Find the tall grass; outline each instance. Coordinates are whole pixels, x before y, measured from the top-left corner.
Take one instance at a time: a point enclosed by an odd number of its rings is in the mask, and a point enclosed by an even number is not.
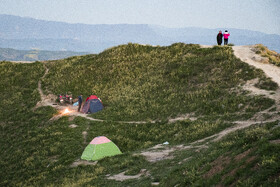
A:
[[[8,62],[0,62],[0,88],[1,92],[0,113],[0,121],[5,121],[9,120],[14,121],[19,116],[24,114],[40,100],[40,96],[37,90],[38,85],[38,81],[44,73],[44,68],[41,63],[37,62],[32,64],[15,64]]]
[[[261,44],[256,44],[258,45],[255,45],[257,55],[258,54],[259,54],[264,57],[267,57],[270,63],[274,64],[278,66],[280,66],[280,54],[274,51],[268,49],[268,48]]]

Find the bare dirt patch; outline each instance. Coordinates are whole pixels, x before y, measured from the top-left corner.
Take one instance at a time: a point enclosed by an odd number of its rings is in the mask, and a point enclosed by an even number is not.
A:
[[[270,143],[275,144],[280,144],[280,139],[276,139],[278,140],[271,140]]]
[[[247,164],[253,161],[257,158],[256,156],[252,156],[250,157],[246,160],[246,162]]]
[[[170,153],[173,153],[175,151],[177,151],[189,149],[195,149],[199,151],[201,149],[208,148],[208,146],[204,145],[197,146],[189,145],[185,145],[169,146],[161,144],[159,144],[147,150],[140,153],[140,155],[144,156],[149,162],[156,162],[167,159],[171,159],[175,157]]]
[[[84,165],[87,166],[88,165],[92,165],[92,166],[96,165],[98,161],[93,162],[91,161],[81,160],[79,159],[77,160],[70,165],[70,167],[76,167],[80,165]]]
[[[219,157],[211,163],[212,168],[205,174],[202,176],[205,178],[210,178],[216,174],[220,173],[226,166],[230,164],[231,160],[232,159],[228,156],[221,156]]]
[[[276,91],[270,91],[262,89],[255,87],[255,84],[257,84],[259,80],[258,81],[258,77],[257,79],[253,79],[246,82],[246,84],[242,86],[243,89],[249,91],[251,96],[252,94],[253,96],[258,95],[264,95],[264,96],[269,98],[275,100],[280,98],[279,93]]]
[[[76,124],[72,124],[68,126],[71,128],[75,128],[78,127]]]
[[[234,160],[239,162],[240,161],[248,155],[248,154],[253,150],[249,149],[248,150],[235,156],[234,159]]]
[[[87,140],[87,133],[88,135],[87,131],[83,131],[82,133],[84,141],[83,143],[86,144],[87,144],[86,138]]]
[[[268,64],[268,59],[259,55],[255,53],[255,47],[253,46],[234,46],[231,48],[233,48],[235,56],[239,58],[243,61],[259,69],[262,69],[266,75],[279,85],[280,85],[280,68],[274,65],[270,64]]]
[[[142,155],[150,162],[155,162],[166,159],[171,159],[174,157],[168,154],[170,154],[170,153],[175,151],[175,148],[168,148],[170,149],[166,149],[157,151],[150,151],[142,152],[141,155]]]
[[[171,119],[168,120],[169,123],[175,123],[176,121],[189,120],[194,121],[198,119],[195,117],[194,118],[194,114],[184,114],[186,115],[181,115],[175,118]]]
[[[186,158],[179,162],[178,164],[181,164],[190,160],[191,159],[193,158],[191,157],[187,157],[189,158]]]
[[[53,156],[49,157],[49,160],[53,163],[58,161],[58,155]]]
[[[275,101],[275,105],[268,109],[263,111],[256,114],[253,118],[259,121],[263,121],[265,119],[262,115],[267,114],[273,116],[278,113],[278,112],[280,109],[280,88],[279,88],[275,91],[270,91],[262,89],[260,89],[254,86],[258,81],[258,79],[254,79],[253,80],[249,80],[246,84],[242,86],[242,89],[249,91],[249,95],[254,95],[252,96],[261,95],[271,99]],[[275,112],[270,112],[269,110],[274,107],[275,107]],[[278,117],[279,118],[276,117],[275,121],[276,120],[280,118]]]
[[[122,181],[132,179],[136,179],[141,177],[142,176],[148,176],[150,175],[148,171],[145,169],[141,169],[140,173],[136,175],[125,175],[125,172],[120,173],[112,176],[108,176],[108,179],[119,181]]]
[[[246,165],[242,165],[240,166],[235,168],[228,173],[222,176],[221,180],[222,179],[223,182],[227,177],[231,176],[229,177],[234,177],[236,174],[238,170],[245,168]],[[234,160],[237,164],[239,162],[249,154],[252,150],[250,149],[246,151],[236,156],[235,156]],[[245,161],[246,163],[247,164],[251,162],[257,158],[255,156],[251,156],[253,157],[250,157]],[[235,182],[234,183],[229,186],[234,186]]]
[[[35,63],[37,61],[11,61],[9,62],[18,63],[22,63],[26,64]]]
[[[245,167],[243,166],[239,168],[234,168],[233,170],[226,174],[227,175],[222,176],[222,178],[221,178],[223,182],[227,177],[232,176],[234,176],[238,170],[239,169]],[[220,186],[222,186],[221,183]]]
[[[201,48],[212,48],[214,46],[212,45],[200,45]]]
[[[228,134],[232,132],[234,132],[238,130],[243,129],[255,124],[260,124],[264,123],[275,122],[275,121],[280,119],[280,116],[277,116],[277,118],[275,118],[263,121],[248,120],[246,121],[235,121],[236,126],[226,129],[216,134],[211,136],[211,137],[216,136],[216,138],[212,141],[217,141],[219,140]]]
[[[68,119],[68,121],[73,121],[75,118],[75,116],[70,116]]]

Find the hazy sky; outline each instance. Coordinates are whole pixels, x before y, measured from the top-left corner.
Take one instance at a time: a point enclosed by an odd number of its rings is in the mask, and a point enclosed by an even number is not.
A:
[[[7,14],[53,21],[61,21],[71,23],[102,24],[117,24],[121,23],[136,24],[154,24],[169,27],[193,27],[216,28],[235,28],[255,30],[267,33],[280,34],[280,0],[0,0],[0,14]]]

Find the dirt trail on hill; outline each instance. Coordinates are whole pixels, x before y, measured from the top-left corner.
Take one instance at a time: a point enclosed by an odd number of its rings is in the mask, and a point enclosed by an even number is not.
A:
[[[41,100],[45,100],[46,98],[46,97],[43,92],[42,89],[41,80],[39,80],[38,83],[38,90],[40,94]],[[44,64],[45,70],[45,72],[42,78],[40,79],[44,79],[47,74],[48,74],[49,70]]]
[[[49,70],[44,64],[45,70],[45,72],[41,79],[38,82],[38,88],[37,88],[41,98],[41,100],[36,104],[35,109],[42,106],[50,106],[54,107],[58,109],[58,105],[55,105],[56,96],[52,94],[46,95],[43,93],[42,86],[42,80],[45,78],[49,71]]]
[[[280,109],[280,87],[275,91],[269,91],[257,88],[254,86],[258,79],[254,79],[248,81],[242,88],[251,92],[250,95],[263,95],[275,101],[275,105],[270,108],[260,112],[256,113],[251,119],[244,121],[235,121],[236,125],[235,127],[227,129],[215,135],[216,137],[215,141],[220,139],[229,133],[234,132],[234,131],[248,127],[254,124],[269,123],[280,119],[278,112]],[[259,55],[255,53],[255,49],[254,46],[233,46],[232,48],[236,57],[254,67],[263,71],[267,77],[269,77],[280,86],[280,68],[272,64],[268,64],[268,59]],[[275,107],[277,109],[273,112],[271,112],[270,109]],[[269,117],[265,116],[269,114]]]
[[[74,106],[69,104],[65,105],[61,105],[56,102],[57,96],[53,94],[45,95],[42,89],[42,81],[46,76],[48,74],[49,70],[46,65],[44,65],[45,69],[45,72],[41,79],[38,82],[38,88],[37,88],[40,95],[41,99],[36,105],[34,108],[34,110],[40,107],[45,106],[50,106],[56,108],[59,112],[59,114],[52,117],[50,120],[56,120],[66,115],[69,116],[79,116],[87,119],[93,121],[97,121],[104,122],[104,120],[98,119],[93,118],[89,116],[88,115],[77,111],[78,107],[79,106]],[[114,121],[119,123],[136,124],[142,124],[149,123],[146,121]],[[67,108],[69,111],[69,113],[64,113],[64,112]],[[155,121],[150,121],[150,123],[155,123]],[[18,63],[24,63],[22,62],[15,62]]]
[[[280,68],[275,66],[271,64],[265,64],[262,62],[267,62],[266,58],[262,57],[254,52],[254,46],[233,46],[234,54],[243,61],[255,67],[263,70],[268,77],[269,77],[279,85],[280,85]],[[45,69],[46,69],[44,74],[38,82],[38,90],[42,100],[38,102],[34,109],[35,109],[41,106],[51,106],[62,112],[60,114],[53,117],[52,120],[58,119],[64,115],[75,116],[79,116],[94,121],[103,121],[105,120],[95,119],[85,114],[77,112],[77,106],[67,105],[68,106],[59,105],[55,102],[56,96],[52,94],[44,95],[42,88],[41,82],[49,72],[49,69],[44,65]],[[252,80],[247,82],[242,88],[249,91],[254,95],[264,95],[276,101],[276,108],[278,109],[280,105],[279,100],[280,102],[280,93],[278,89],[275,94],[270,91],[263,90],[255,87],[253,82],[257,80]],[[173,123],[177,121],[184,120],[197,120],[192,114],[186,114],[173,119],[169,119],[169,123]],[[155,121],[148,121],[150,122],[144,121],[115,121],[120,123],[135,124],[155,123]],[[214,47],[209,45],[201,45],[202,48],[209,48]],[[68,109],[71,113],[63,114],[64,109]],[[24,63],[22,62],[15,62],[18,63]],[[268,111],[263,111],[264,113]]]
[[[242,88],[251,92],[250,94],[255,95],[263,95],[276,101],[273,107],[277,107],[275,112],[270,112],[269,109],[262,111],[258,113],[250,119],[245,121],[236,121],[234,122],[236,125],[230,128],[224,130],[215,134],[185,145],[168,146],[161,144],[155,146],[141,152],[139,154],[144,156],[147,160],[151,162],[155,162],[166,159],[173,159],[172,153],[179,150],[193,149],[196,151],[200,151],[200,149],[204,149],[208,148],[208,143],[218,141],[222,138],[230,133],[250,126],[255,124],[259,124],[271,122],[278,120],[280,120],[280,117],[277,112],[280,110],[280,88],[275,92],[259,89],[254,86],[257,80],[254,79],[247,82]],[[270,64],[265,64],[267,60],[254,52],[254,46],[233,46],[234,53],[236,57],[249,64],[259,69],[262,69],[266,75],[274,81],[280,86],[280,68]],[[54,94],[45,95],[42,89],[42,81],[48,73],[49,69],[44,65],[45,69],[46,69],[44,74],[38,82],[38,90],[40,94],[41,99],[34,108],[35,109],[42,106],[50,106],[55,108],[61,112],[50,120],[55,120],[65,115],[72,116],[78,116],[94,121],[98,121],[102,122],[105,120],[95,119],[85,114],[77,112],[77,106],[68,105],[66,106],[62,106],[55,103],[56,97]],[[186,114],[173,119],[169,119],[169,123],[173,123],[180,120],[197,120],[192,114]],[[127,121],[129,122],[115,121],[120,123],[135,124],[144,124],[149,122],[146,121]],[[71,167],[75,167],[80,164],[89,165],[92,163],[90,162],[78,161]],[[84,140],[83,144],[86,144],[86,140],[87,130],[82,133]],[[64,115],[63,112],[66,108],[70,110],[70,113]],[[205,46],[204,44],[203,48],[209,48],[214,46]],[[270,115],[269,119],[267,119],[263,116]],[[110,176],[112,179],[119,180],[114,178],[116,176]],[[135,179],[141,176],[140,175],[136,175]],[[150,121],[149,123],[155,123],[155,121]],[[184,159],[187,161],[189,158]],[[123,180],[129,179],[128,177]]]
[[[44,65],[45,69],[45,72],[41,79],[38,82],[38,91],[40,95],[41,99],[36,105],[34,108],[34,110],[40,107],[45,106],[50,106],[56,108],[59,112],[59,114],[54,116],[50,119],[53,120],[55,120],[60,118],[61,117],[66,115],[71,116],[79,116],[95,121],[102,121],[104,120],[100,120],[89,117],[85,114],[78,112],[77,113],[78,106],[74,106],[69,104],[67,105],[60,105],[56,102],[57,96],[53,94],[45,95],[42,89],[42,81],[46,76],[48,74],[49,70],[46,65]],[[69,111],[69,113],[64,113],[64,112],[67,108]]]
[[[16,63],[25,63],[26,64],[35,63],[37,61],[11,61],[9,62]]]
[[[278,84],[279,88],[275,91],[269,91],[257,88],[254,86],[257,82],[258,80],[257,79],[249,80],[243,87],[243,89],[250,91],[252,95],[264,95],[264,96],[274,100],[276,104],[272,107],[276,107],[276,112],[274,112],[275,113],[280,110],[280,68],[277,66],[267,63],[269,62],[268,58],[263,57],[258,54],[255,53],[255,47],[253,46],[233,46],[234,53],[236,57],[252,66],[256,67],[255,68],[263,70],[263,71],[267,77],[271,78],[272,80]],[[265,113],[269,114],[273,114],[274,113],[273,112],[269,112],[269,109],[258,113],[261,114]],[[278,115],[274,118],[277,119],[279,118]],[[256,114],[255,117],[256,118],[258,114]]]
[[[259,80],[255,79],[247,82],[242,88],[249,91],[251,95],[263,95],[271,99],[275,100],[275,105],[270,108],[260,112],[254,115],[251,119],[243,121],[237,121],[233,122],[235,126],[228,128],[220,132],[205,138],[198,140],[187,145],[168,146],[164,146],[161,144],[155,146],[147,150],[141,152],[140,155],[143,155],[147,160],[151,162],[155,162],[160,160],[172,158],[172,153],[177,150],[192,149],[196,149],[197,152],[201,149],[206,148],[208,143],[218,141],[230,133],[249,127],[252,125],[272,122],[276,121],[280,119],[278,112],[280,109],[280,87],[276,92],[259,89],[253,85]],[[268,60],[266,58],[262,57],[254,52],[254,46],[234,46],[233,48],[235,56],[245,62],[255,67],[264,71],[264,73],[280,86],[280,68],[276,66],[271,64],[267,64]],[[209,48],[214,47],[207,45],[201,45],[202,48]],[[276,108],[276,112],[270,112],[269,110],[274,107]],[[267,119],[266,115],[271,116]],[[157,149],[160,147],[162,149]]]
[[[254,46],[234,46],[231,48],[233,48],[235,56],[239,58],[244,62],[248,63],[248,64],[253,66],[259,69],[262,69],[266,75],[279,85],[280,85],[280,68],[272,64],[268,64],[267,62],[268,62],[267,58],[261,56],[255,53],[254,48]]]

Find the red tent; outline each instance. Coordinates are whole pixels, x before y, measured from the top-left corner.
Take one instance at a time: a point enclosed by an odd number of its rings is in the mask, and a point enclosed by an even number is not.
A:
[[[99,98],[95,95],[89,95],[91,96],[87,97],[86,101],[93,99],[97,99]]]
[[[92,95],[88,97],[82,108],[82,112],[85,113],[94,113],[99,111],[103,109],[104,107],[100,99],[95,95]]]

